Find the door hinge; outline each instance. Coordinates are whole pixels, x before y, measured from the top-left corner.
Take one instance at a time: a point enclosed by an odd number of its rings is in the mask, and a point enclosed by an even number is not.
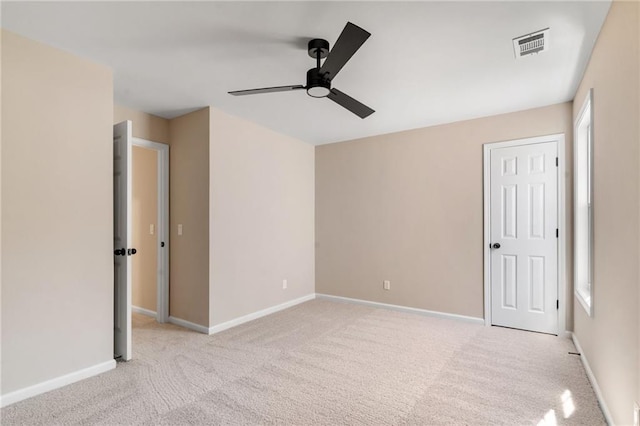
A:
[[[556,303],[557,307],[557,310],[559,310],[559,301],[557,298],[557,305]]]
[[[560,229],[556,228],[556,238],[559,238],[559,230]]]
[[[557,168],[559,164],[559,160],[557,156],[555,160],[556,160],[556,166]]]

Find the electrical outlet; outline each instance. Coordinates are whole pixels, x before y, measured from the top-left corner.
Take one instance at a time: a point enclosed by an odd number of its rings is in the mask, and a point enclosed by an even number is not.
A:
[[[636,426],[640,426],[640,405],[636,402],[635,404],[634,402],[634,406],[633,425]]]
[[[383,289],[386,290],[390,290],[390,281],[388,280],[384,280],[383,283]]]
[[[282,287],[283,289],[287,289],[288,283],[286,279],[285,278],[282,282]]]

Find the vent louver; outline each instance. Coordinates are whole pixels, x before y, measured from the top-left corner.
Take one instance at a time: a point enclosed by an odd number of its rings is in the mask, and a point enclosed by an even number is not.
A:
[[[543,52],[549,49],[549,28],[545,29],[513,39],[513,45],[516,58],[521,58],[531,54]]]

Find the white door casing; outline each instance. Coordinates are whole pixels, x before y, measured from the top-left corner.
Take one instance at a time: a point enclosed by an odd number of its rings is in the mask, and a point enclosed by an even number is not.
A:
[[[558,334],[558,177],[557,159],[558,153],[558,141],[550,141],[490,149],[489,169],[489,229],[489,264],[491,324],[554,334]]]
[[[131,323],[131,258],[128,251],[131,247],[131,229],[130,225],[132,220],[131,202],[132,186],[131,178],[132,162],[132,121],[126,121],[114,125],[114,142],[113,146],[114,176],[114,357],[127,361],[132,358]]]
[[[157,322],[162,323],[168,322],[169,314],[169,145],[134,137],[131,139],[132,145],[156,151],[158,155],[158,174],[157,178],[158,186],[158,197],[157,216],[158,220],[157,235],[158,246],[157,268],[157,289],[156,318]]]

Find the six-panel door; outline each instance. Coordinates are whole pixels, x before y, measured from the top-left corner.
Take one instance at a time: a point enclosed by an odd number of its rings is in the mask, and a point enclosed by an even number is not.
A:
[[[557,142],[549,142],[513,147],[491,149],[490,173],[491,243],[490,253],[491,269],[491,324],[554,334],[558,334],[557,285],[557,235],[558,217],[557,194],[558,181],[556,161],[557,153]]]

